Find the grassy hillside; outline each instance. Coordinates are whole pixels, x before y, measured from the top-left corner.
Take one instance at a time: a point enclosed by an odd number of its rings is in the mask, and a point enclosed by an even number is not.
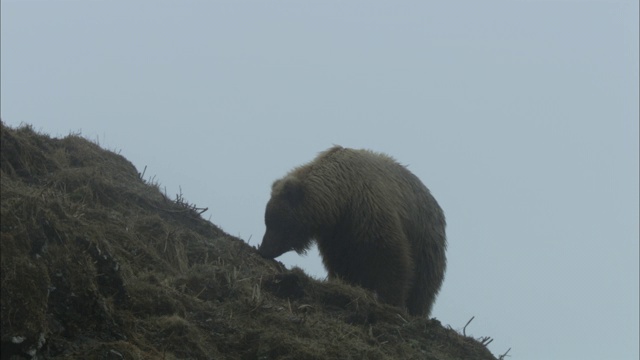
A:
[[[1,359],[40,358],[93,359],[496,359],[480,342],[443,327],[438,321],[410,317],[399,309],[378,303],[369,292],[337,282],[323,282],[309,278],[299,269],[287,270],[278,262],[261,259],[253,248],[200,217],[202,211],[179,196],[170,200],[153,184],[145,181],[132,164],[124,158],[76,135],[58,139],[34,132],[30,127],[11,128],[1,125],[1,252]]]

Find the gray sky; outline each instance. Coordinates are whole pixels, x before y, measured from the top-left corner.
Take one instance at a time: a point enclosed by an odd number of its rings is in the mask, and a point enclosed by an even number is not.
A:
[[[475,315],[466,333],[495,338],[489,347],[497,356],[511,347],[512,359],[638,359],[639,330],[638,1],[261,1],[1,1],[1,117],[12,126],[25,122],[50,135],[63,136],[76,131],[127,157],[148,178],[154,175],[172,196],[181,190],[188,201],[210,209],[205,215],[227,232],[259,245],[264,231],[263,214],[271,182],[333,144],[386,152],[405,164],[429,186],[447,214],[449,247],[447,276],[432,315],[459,330]],[[279,258],[288,265],[298,265],[317,278],[326,276],[316,250],[303,257],[290,253]]]

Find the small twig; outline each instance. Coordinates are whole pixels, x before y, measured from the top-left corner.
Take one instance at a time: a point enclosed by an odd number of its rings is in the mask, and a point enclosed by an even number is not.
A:
[[[472,316],[471,318],[466,324],[463,329],[463,336],[466,336],[466,328],[471,322],[475,317],[476,316]]]
[[[507,355],[511,349],[510,347],[506,352],[498,357],[498,360],[503,360],[509,355]]]
[[[165,239],[164,248],[163,252],[167,253],[166,252],[167,250],[167,246],[169,239],[169,238],[171,234],[169,233],[167,233],[167,235]]]
[[[479,338],[480,341],[482,345],[486,347],[486,346],[490,344],[493,340],[491,337],[487,336],[485,337],[483,337]]]
[[[200,295],[206,290],[206,286],[204,286],[201,291],[197,294],[196,295],[196,296],[194,297],[199,298]]]

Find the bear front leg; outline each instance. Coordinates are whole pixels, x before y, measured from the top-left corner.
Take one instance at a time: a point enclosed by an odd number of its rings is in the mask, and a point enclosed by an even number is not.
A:
[[[329,238],[318,238],[318,245],[329,279],[339,278],[353,285],[358,285],[375,292],[380,301],[401,307],[405,307],[409,289],[413,279],[413,262],[409,252],[409,246],[402,235],[398,235],[388,231],[369,231],[379,235],[367,238],[366,233],[360,236],[354,235]]]

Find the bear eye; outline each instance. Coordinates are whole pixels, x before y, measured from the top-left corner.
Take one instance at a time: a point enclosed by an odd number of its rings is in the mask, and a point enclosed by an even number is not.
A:
[[[267,215],[266,217],[265,215],[265,223],[268,228],[274,228],[276,223],[276,222],[273,216],[271,216]]]
[[[273,230],[274,229],[282,228],[283,224],[287,224],[289,221],[290,215],[288,212],[273,206],[268,206],[265,216],[265,223],[267,227]]]

